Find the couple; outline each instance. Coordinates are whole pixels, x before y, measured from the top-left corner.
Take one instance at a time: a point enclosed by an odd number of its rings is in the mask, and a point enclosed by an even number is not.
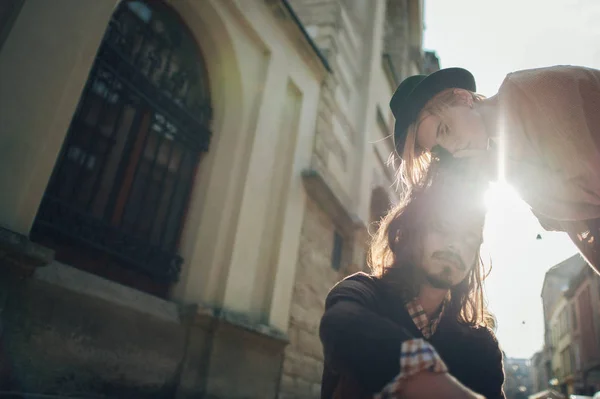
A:
[[[396,120],[394,139],[397,154],[402,161],[398,176],[407,188],[407,198],[383,219],[370,251],[371,274],[355,274],[337,284],[328,295],[320,329],[325,358],[321,398],[504,398],[502,353],[493,333],[493,319],[485,310],[481,285],[485,274],[479,254],[485,213],[481,204],[485,182],[498,175],[504,176],[528,204],[544,228],[567,232],[589,264],[597,270],[600,265],[597,237],[600,233],[600,71],[579,67],[562,66],[511,73],[507,76],[497,95],[489,98],[476,94],[475,80],[468,71],[458,68],[443,69],[428,76],[412,76],[403,81],[389,102]]]

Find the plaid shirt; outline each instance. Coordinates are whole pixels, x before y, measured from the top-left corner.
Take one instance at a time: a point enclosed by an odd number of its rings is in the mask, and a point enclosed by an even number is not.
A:
[[[421,332],[426,339],[429,339],[435,332],[443,315],[445,309],[446,301],[443,302],[440,309],[432,320],[429,319],[426,313],[423,309],[421,305],[416,298],[406,304],[406,308],[414,323]]]
[[[402,384],[405,379],[418,373],[424,371],[439,373],[443,373],[447,372],[447,367],[435,350],[425,339],[413,339],[404,342],[401,347],[400,362],[400,373],[394,380],[384,387],[383,391],[376,395],[374,399],[384,399],[395,398],[399,394]],[[406,304],[406,308],[414,323],[419,329],[425,338],[428,339],[434,334],[441,319],[445,308],[445,300],[437,315],[431,321],[416,298]]]

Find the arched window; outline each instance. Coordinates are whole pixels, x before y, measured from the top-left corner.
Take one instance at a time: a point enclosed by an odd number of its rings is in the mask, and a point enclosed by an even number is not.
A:
[[[175,12],[160,2],[136,0],[122,2],[112,16],[73,119],[32,229],[32,238],[57,249],[57,258],[87,264],[99,256],[109,264],[144,275],[161,284],[168,284],[177,279],[182,261],[176,250],[195,171],[202,153],[207,151],[211,134],[209,128],[211,113],[207,74],[202,56],[193,38]],[[72,253],[83,250],[96,254],[83,261]]]

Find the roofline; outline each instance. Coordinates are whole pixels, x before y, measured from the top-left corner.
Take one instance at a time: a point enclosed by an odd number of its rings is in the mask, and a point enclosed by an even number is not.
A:
[[[306,40],[325,68],[329,73],[333,73],[333,71],[327,60],[316,44],[310,36],[306,29],[291,5],[288,0],[281,0],[281,2],[284,6],[294,22],[298,27]]]
[[[575,254],[554,265],[550,268],[547,271],[544,276],[544,279],[542,285],[542,289],[540,295],[542,297],[543,297],[544,291],[546,285],[546,281],[549,275],[554,275],[557,269],[558,269],[562,266],[570,261],[575,258],[580,257],[583,259],[579,253],[579,252]],[[567,279],[571,281],[571,278]]]

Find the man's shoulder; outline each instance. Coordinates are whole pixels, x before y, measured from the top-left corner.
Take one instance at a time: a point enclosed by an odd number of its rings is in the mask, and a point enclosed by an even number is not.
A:
[[[339,300],[353,300],[366,303],[374,303],[379,294],[380,284],[377,277],[361,272],[359,272],[346,277],[333,286],[327,297],[326,306],[330,306]]]
[[[357,287],[361,286],[368,287],[372,289],[376,289],[377,285],[378,278],[364,272],[358,272],[353,274],[352,274],[345,277],[337,283],[334,286],[332,290],[338,287],[345,287],[352,286]]]
[[[376,277],[373,276],[364,272],[359,272],[352,274],[345,277],[337,284],[344,282],[345,281],[355,281],[368,284],[374,281]]]
[[[490,344],[498,345],[498,341],[494,332],[491,327],[483,326],[478,326],[476,327],[471,327],[471,330],[475,337],[483,342]]]
[[[462,325],[461,329],[465,335],[466,341],[473,350],[482,351],[486,353],[496,353],[500,351],[498,341],[492,328],[485,326],[468,326]]]

